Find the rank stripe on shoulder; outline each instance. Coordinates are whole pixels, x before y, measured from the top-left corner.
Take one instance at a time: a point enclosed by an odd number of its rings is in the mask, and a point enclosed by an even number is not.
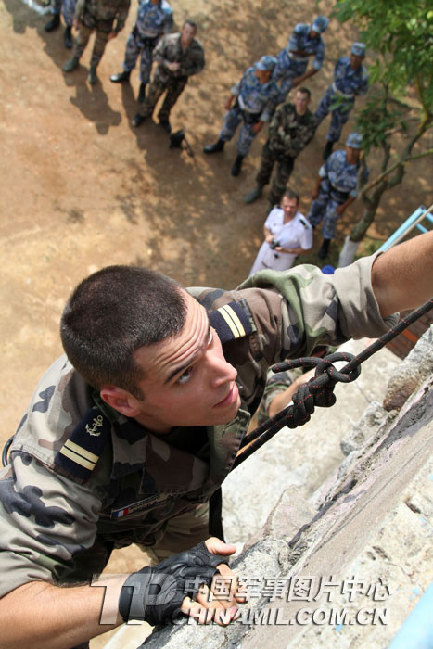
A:
[[[72,475],[81,479],[88,479],[92,474],[104,449],[106,444],[110,437],[111,424],[107,417],[96,407],[91,407],[84,415],[82,419],[77,425],[57,453],[55,459],[55,463]]]
[[[60,452],[61,453],[73,461],[88,469],[93,470],[99,458],[96,454],[92,453],[75,443],[70,439],[65,442],[65,443]]]
[[[245,329],[244,328],[236,313],[230,305],[225,305],[219,309],[220,312],[225,321],[231,329],[235,337],[242,337],[246,335]]]
[[[220,307],[209,313],[209,318],[211,326],[215,329],[222,343],[247,336],[255,330],[252,319],[247,306],[243,304],[243,301],[233,301]]]

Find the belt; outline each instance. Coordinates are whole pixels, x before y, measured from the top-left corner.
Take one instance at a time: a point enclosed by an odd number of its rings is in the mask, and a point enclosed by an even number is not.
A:
[[[343,93],[340,91],[338,89],[335,82],[334,81],[331,85],[332,89],[337,95],[347,99],[354,99],[354,94],[347,94]]]

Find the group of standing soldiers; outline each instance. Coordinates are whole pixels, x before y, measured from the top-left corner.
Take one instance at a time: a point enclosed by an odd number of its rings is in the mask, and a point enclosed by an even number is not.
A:
[[[269,123],[268,136],[262,149],[260,169],[257,174],[255,188],[244,198],[249,204],[262,196],[263,187],[269,183],[275,166],[269,201],[271,207],[279,203],[285,191],[297,157],[313,138],[317,126],[331,111],[331,121],[324,149],[325,164],[321,168],[313,193],[313,203],[308,218],[314,227],[324,218],[324,243],[319,252],[323,259],[327,254],[330,240],[334,237],[338,217],[356,196],[360,165],[361,136],[352,133],[346,144],[346,151],[332,151],[350,114],[356,96],[368,91],[368,76],[364,65],[365,45],[357,42],[352,45],[349,56],[340,57],[335,66],[333,83],[327,88],[314,113],[310,109],[311,93],[304,83],[322,68],[325,57],[324,33],[329,22],[325,16],[317,16],[311,24],[298,23],[285,46],[276,56],[264,56],[247,70],[234,86],[224,105],[226,113],[217,141],[203,148],[206,155],[222,152],[226,142],[232,139],[241,124],[236,155],[231,171],[233,176],[239,175],[243,162],[256,135]],[[189,77],[203,69],[205,62],[203,47],[196,38],[197,26],[193,20],[186,20],[181,32],[171,33],[174,12],[167,0],[141,0],[133,29],[127,40],[122,71],[109,76],[112,83],[129,82],[131,73],[140,57],[138,107],[132,123],[136,127],[151,116],[161,96],[166,93],[158,115],[159,124],[167,133],[171,133],[170,113],[178,98],[184,90]],[[69,73],[77,67],[91,33],[96,32],[88,79],[91,84],[97,83],[96,69],[108,42],[122,30],[129,10],[130,0],[52,0],[53,16],[44,28],[49,32],[59,26],[61,11],[66,24],[65,45],[73,48],[71,57],[62,68]],[[297,88],[292,101],[286,102],[287,93]],[[77,35],[71,44],[71,25],[77,29]],[[158,62],[151,82],[151,73],[153,61]]]

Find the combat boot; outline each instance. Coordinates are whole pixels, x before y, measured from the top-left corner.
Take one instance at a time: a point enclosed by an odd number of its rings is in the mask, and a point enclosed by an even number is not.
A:
[[[322,245],[318,252],[318,258],[324,260],[327,255],[329,250],[330,242],[332,240],[324,238]]]
[[[110,82],[115,83],[129,82],[130,78],[131,71],[126,70],[122,71],[122,72],[114,74],[109,77]]]
[[[64,44],[65,48],[70,49],[71,49],[72,45],[71,26],[66,26],[64,34]]]
[[[137,113],[134,117],[132,122],[134,127],[137,127],[140,126],[145,120],[147,118],[139,113]]]
[[[145,101],[146,95],[146,83],[142,82],[141,81],[139,89],[138,98],[137,99],[138,103],[142,103]]]
[[[241,170],[243,160],[245,156],[238,154],[232,167],[231,171],[231,175],[234,176],[238,176]]]
[[[91,85],[95,85],[97,82],[96,66],[92,66],[92,64],[89,69],[88,77],[88,81]]]
[[[253,202],[262,196],[262,186],[261,184],[257,184],[257,185],[251,192],[246,195],[245,200],[246,203],[249,204]]]
[[[169,120],[161,119],[159,119],[159,124],[167,134],[171,134],[172,130],[171,124],[170,124]]]
[[[323,159],[326,160],[331,154],[333,150],[334,142],[330,141],[327,141],[323,152]]]
[[[75,56],[73,56],[63,65],[62,70],[65,72],[69,72],[74,70],[78,67],[79,63],[79,58]]]
[[[203,148],[203,152],[207,154],[211,154],[223,151],[225,143],[222,139],[218,139],[218,141],[211,145],[208,145]]]
[[[54,14],[50,20],[46,23],[44,28],[45,32],[50,32],[54,31],[59,27],[60,23],[60,15],[58,14]]]

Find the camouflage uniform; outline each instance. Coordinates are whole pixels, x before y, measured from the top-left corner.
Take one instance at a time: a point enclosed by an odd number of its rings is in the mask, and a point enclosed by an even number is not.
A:
[[[328,87],[317,108],[314,115],[319,125],[327,115],[330,109],[332,111],[331,124],[327,135],[326,140],[330,142],[337,142],[340,136],[344,124],[348,121],[355,99],[355,95],[366,94],[368,90],[368,75],[364,65],[357,69],[350,69],[350,57],[342,57],[337,60],[334,72],[334,77],[335,81]],[[337,106],[333,108],[337,101]]]
[[[181,44],[181,32],[166,35],[162,37],[153,52],[154,59],[159,63],[152,80],[149,85],[147,97],[138,109],[139,114],[146,118],[151,116],[158,101],[162,94],[166,92],[165,98],[158,115],[160,122],[169,121],[170,112],[187,84],[188,77],[198,73],[204,68],[205,62],[203,47],[195,37],[192,43],[183,51]],[[181,65],[181,69],[176,72],[167,69],[166,64],[178,61]]]
[[[153,50],[157,44],[161,34],[171,32],[173,21],[173,12],[171,7],[166,0],[160,0],[159,5],[155,5],[149,0],[139,3],[136,21],[132,32],[127,41],[124,60],[122,66],[123,70],[130,71],[134,69],[137,58],[141,52],[140,71],[140,81],[144,83],[149,83],[153,59],[152,54]]]
[[[238,371],[237,382],[242,401],[240,411],[231,423],[215,427],[174,429],[175,439],[169,444],[166,438],[153,435],[136,422],[117,413],[103,403],[63,356],[54,363],[38,385],[10,449],[8,466],[0,472],[0,572],[2,576],[0,596],[32,580],[63,582],[88,580],[103,568],[113,547],[121,547],[134,542],[146,547],[159,544],[171,521],[173,530],[182,515],[193,519],[198,509],[202,513],[206,503],[231,469],[240,442],[261,399],[269,365],[284,358],[308,355],[317,344],[341,343],[348,337],[379,336],[397,321],[391,316],[385,323],[380,316],[370,281],[373,257],[368,257],[331,275],[323,275],[317,267],[305,265],[283,273],[264,271],[250,278],[235,291],[197,287],[188,290],[208,311],[222,341],[225,357]],[[167,552],[179,551],[196,541],[182,529],[183,535],[174,535]],[[196,536],[206,537],[208,532],[200,522]]]
[[[311,56],[301,56],[292,54],[300,49],[314,56],[312,63],[312,69],[319,70],[322,68],[325,56],[325,44],[322,36],[315,38],[310,37],[311,26],[308,24],[298,23],[288,41],[287,47],[280,52],[277,56],[277,62],[273,74],[273,81],[280,82],[278,103],[284,102],[291,87],[292,80],[304,74],[307,69]]]
[[[266,122],[271,121],[277,102],[278,88],[272,80],[265,84],[261,84],[255,73],[257,66],[252,66],[245,73],[240,81],[231,90],[231,94],[237,97],[235,104],[225,115],[222,129],[219,135],[220,140],[226,142],[232,139],[240,122],[243,121],[237,144],[237,151],[240,156],[247,156],[252,141],[256,135],[251,128],[259,121]]]
[[[295,160],[303,148],[312,140],[316,127],[316,122],[309,108],[302,116],[298,114],[295,106],[291,103],[286,103],[276,111],[275,115],[269,127],[269,137],[262,149],[261,160],[261,166],[256,179],[258,185],[262,186],[269,183],[275,162],[277,166],[269,199],[272,204],[278,204],[286,189],[288,180],[292,172]]]
[[[275,373],[271,370],[269,370],[266,383],[258,412],[258,424],[261,424],[270,417],[269,411],[272,403],[276,396],[287,390],[302,373],[301,369],[299,368],[293,370]]]
[[[319,175],[322,179],[317,198],[313,200],[310,212],[307,216],[313,226],[318,225],[324,218],[323,229],[323,235],[325,239],[331,239],[335,237],[338,217],[337,208],[348,200],[349,196],[357,197],[357,182],[360,163],[354,165],[348,164],[346,150],[339,150],[332,153],[319,170]],[[366,183],[368,176],[368,170],[365,169],[362,180],[362,184]]]
[[[50,7],[52,14],[59,16],[61,12],[65,22],[66,27],[72,27],[75,12],[76,0],[52,0]]]
[[[130,0],[78,0],[75,11],[75,18],[79,21],[80,26],[78,35],[74,42],[73,49],[73,56],[80,59],[93,31],[95,31],[95,41],[90,66],[96,68],[102,57],[108,41],[108,36],[111,31],[118,32],[122,30],[129,11]]]

